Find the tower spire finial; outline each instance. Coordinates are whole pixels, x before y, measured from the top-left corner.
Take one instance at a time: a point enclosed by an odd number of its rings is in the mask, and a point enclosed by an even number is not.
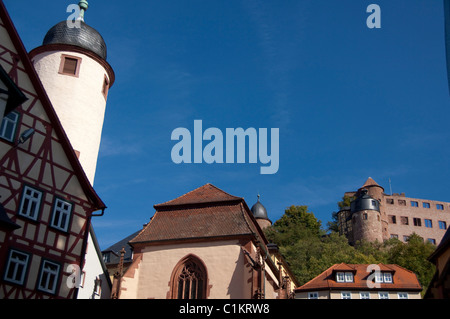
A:
[[[80,0],[80,3],[79,1],[78,5],[80,8],[80,12],[79,19],[82,21],[84,21],[84,16],[85,12],[88,8],[88,2],[85,0]]]

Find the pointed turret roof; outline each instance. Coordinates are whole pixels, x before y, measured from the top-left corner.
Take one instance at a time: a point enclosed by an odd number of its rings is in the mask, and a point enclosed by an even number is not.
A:
[[[379,187],[383,189],[385,189],[381,186],[370,177],[365,181],[365,182],[361,188],[360,189],[371,187],[375,187],[373,186]]]

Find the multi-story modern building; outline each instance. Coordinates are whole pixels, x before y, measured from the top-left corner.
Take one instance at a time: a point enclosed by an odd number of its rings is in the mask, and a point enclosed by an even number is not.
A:
[[[350,207],[344,207],[338,213],[338,225],[340,234],[346,235],[351,244],[364,240],[369,241],[382,241],[391,238],[397,238],[402,241],[406,242],[411,234],[415,233],[434,244],[438,245],[445,233],[450,222],[450,203],[441,201],[406,197],[404,193],[388,195],[384,193],[384,188],[377,184],[373,179],[369,177],[362,187],[355,192],[348,192],[344,195],[353,199]]]

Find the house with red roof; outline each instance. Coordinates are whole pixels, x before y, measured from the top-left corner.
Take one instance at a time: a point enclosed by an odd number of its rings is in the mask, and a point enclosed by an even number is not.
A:
[[[307,283],[295,289],[295,298],[298,299],[420,299],[422,288],[415,273],[397,265],[393,264],[350,264],[343,263],[339,264],[335,264]]]

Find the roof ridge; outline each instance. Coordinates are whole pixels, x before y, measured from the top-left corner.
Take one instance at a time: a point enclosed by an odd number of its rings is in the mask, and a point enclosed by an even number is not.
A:
[[[159,204],[155,204],[154,207],[156,209],[160,207],[165,207],[185,205],[193,204],[206,203],[224,202],[231,201],[243,200],[243,198],[232,195],[226,192],[211,183],[207,183],[199,187],[173,199]],[[213,198],[206,196],[201,197],[196,200],[189,200],[182,201],[187,198],[188,198],[194,194],[202,189],[208,190],[208,187],[213,189],[216,192],[221,192],[219,194],[227,196],[224,198]]]

